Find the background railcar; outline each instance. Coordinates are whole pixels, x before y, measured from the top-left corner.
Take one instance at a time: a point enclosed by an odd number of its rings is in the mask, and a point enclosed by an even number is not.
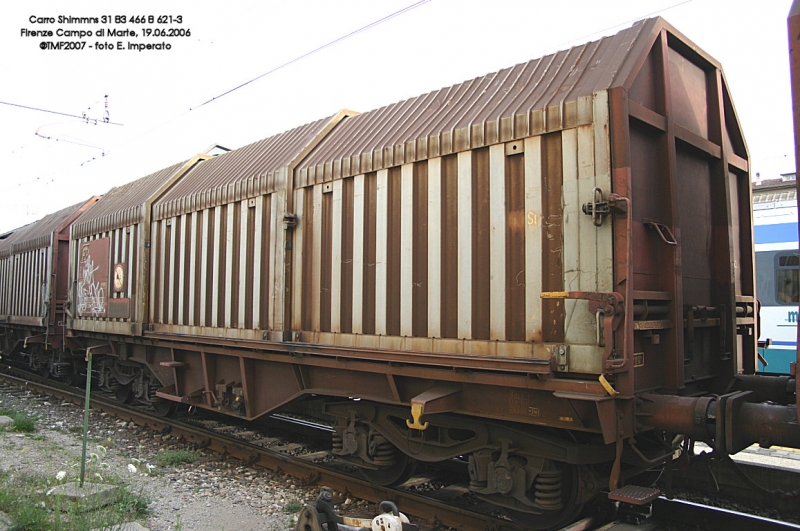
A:
[[[16,352],[23,356],[33,370],[71,380],[78,368],[71,362],[69,352],[64,351],[67,315],[70,311],[69,302],[70,285],[68,272],[69,264],[69,229],[72,223],[98,201],[99,197],[95,196],[88,200],[48,215],[40,220],[0,236],[0,322],[4,325],[2,329],[2,344],[4,352]],[[93,300],[98,301],[104,297],[104,293],[93,293]]]
[[[795,179],[782,178],[757,182],[753,189],[753,205],[756,263],[759,300],[761,304],[760,315],[760,340],[768,343],[764,348],[760,348],[759,371],[771,373],[789,374],[791,362],[796,360],[797,340],[798,303],[800,299],[800,260],[798,256],[798,216]]]

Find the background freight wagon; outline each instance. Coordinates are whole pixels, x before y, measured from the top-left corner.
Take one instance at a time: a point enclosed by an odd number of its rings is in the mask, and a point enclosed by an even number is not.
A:
[[[70,206],[30,224],[4,234],[0,240],[0,322],[12,325],[2,331],[4,349],[26,347],[33,368],[49,373],[54,367],[48,363],[49,354],[44,351],[58,351],[63,347],[66,330],[65,326],[68,312],[69,284],[67,273],[69,266],[69,229],[72,223],[97,201],[100,197],[93,197],[87,201]]]

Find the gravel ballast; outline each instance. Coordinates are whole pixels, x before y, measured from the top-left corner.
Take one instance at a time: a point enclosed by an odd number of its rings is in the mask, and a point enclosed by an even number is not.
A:
[[[262,469],[241,466],[238,461],[210,452],[196,451],[197,461],[173,466],[158,466],[157,455],[161,449],[175,450],[192,449],[173,436],[160,434],[105,414],[92,411],[90,417],[88,481],[99,481],[95,473],[121,479],[132,493],[140,493],[150,501],[149,509],[152,515],[138,522],[152,531],[171,531],[179,529],[202,531],[253,531],[294,529],[296,512],[304,503],[312,503],[319,491],[319,487],[303,487],[296,484],[294,478]],[[8,409],[37,418],[36,431],[28,434],[18,433],[7,428],[0,432],[0,470],[51,477],[57,485],[59,472],[66,472],[61,482],[79,479],[82,441],[83,410],[71,403],[64,403],[33,393],[12,393],[0,393],[0,409]]]

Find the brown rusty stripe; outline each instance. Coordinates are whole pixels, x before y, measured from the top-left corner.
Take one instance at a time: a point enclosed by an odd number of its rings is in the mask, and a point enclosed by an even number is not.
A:
[[[491,300],[490,277],[491,260],[490,241],[490,219],[489,198],[491,186],[489,172],[489,148],[480,148],[472,152],[472,302],[472,339],[490,339],[490,314]],[[459,209],[470,208],[470,205],[459,205]]]
[[[376,237],[377,215],[377,172],[365,173],[364,186],[364,217],[364,235],[363,239],[364,251],[363,293],[362,329],[364,334],[375,334],[376,306]]]
[[[342,204],[341,271],[341,279],[340,284],[341,288],[340,307],[340,330],[344,333],[351,333],[353,321],[353,260],[354,256],[353,249],[354,205],[354,178],[347,178],[342,181]]]
[[[313,269],[313,212],[314,208],[313,201],[313,187],[306,187],[303,192],[304,209],[303,207],[304,222],[301,220],[303,224],[303,249],[302,308],[302,330],[311,330],[312,316],[311,314],[314,294],[311,292]]]
[[[387,196],[388,212],[384,214],[379,212],[378,215],[384,215],[388,216],[387,255],[387,291],[385,295],[386,313],[386,335],[400,335],[401,268],[401,204],[402,200],[401,191],[401,167],[389,168]],[[380,303],[380,293],[378,303]]]
[[[428,337],[428,164],[426,160],[414,164],[413,180],[414,186],[413,225],[413,253],[412,276],[413,280],[412,297],[412,334],[416,337]]]
[[[526,295],[525,278],[525,223],[524,152],[506,157],[505,173],[506,209],[506,269],[505,273],[506,295],[506,340],[513,341],[524,341],[526,332],[525,299]]]
[[[321,258],[320,299],[320,331],[331,332],[331,300],[332,278],[332,259],[333,203],[333,193],[322,193],[322,219]]]
[[[544,231],[542,257],[542,291],[563,291],[563,231],[562,186],[563,182],[562,153],[562,136],[560,132],[542,135],[542,182]],[[542,303],[543,313],[543,341],[548,342],[564,342],[564,327],[565,314],[563,300],[544,299]]]
[[[458,193],[458,162],[457,155],[450,155],[442,158],[441,168],[442,182],[441,190],[442,204],[442,210],[441,225],[442,229],[441,276],[441,333],[444,338],[456,338],[458,334]]]

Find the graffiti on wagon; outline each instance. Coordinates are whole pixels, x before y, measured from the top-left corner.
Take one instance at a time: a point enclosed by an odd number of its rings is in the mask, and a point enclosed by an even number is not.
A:
[[[81,243],[77,276],[77,315],[81,317],[105,317],[107,310],[107,300],[109,269],[108,261],[109,247],[109,238],[105,238]]]

